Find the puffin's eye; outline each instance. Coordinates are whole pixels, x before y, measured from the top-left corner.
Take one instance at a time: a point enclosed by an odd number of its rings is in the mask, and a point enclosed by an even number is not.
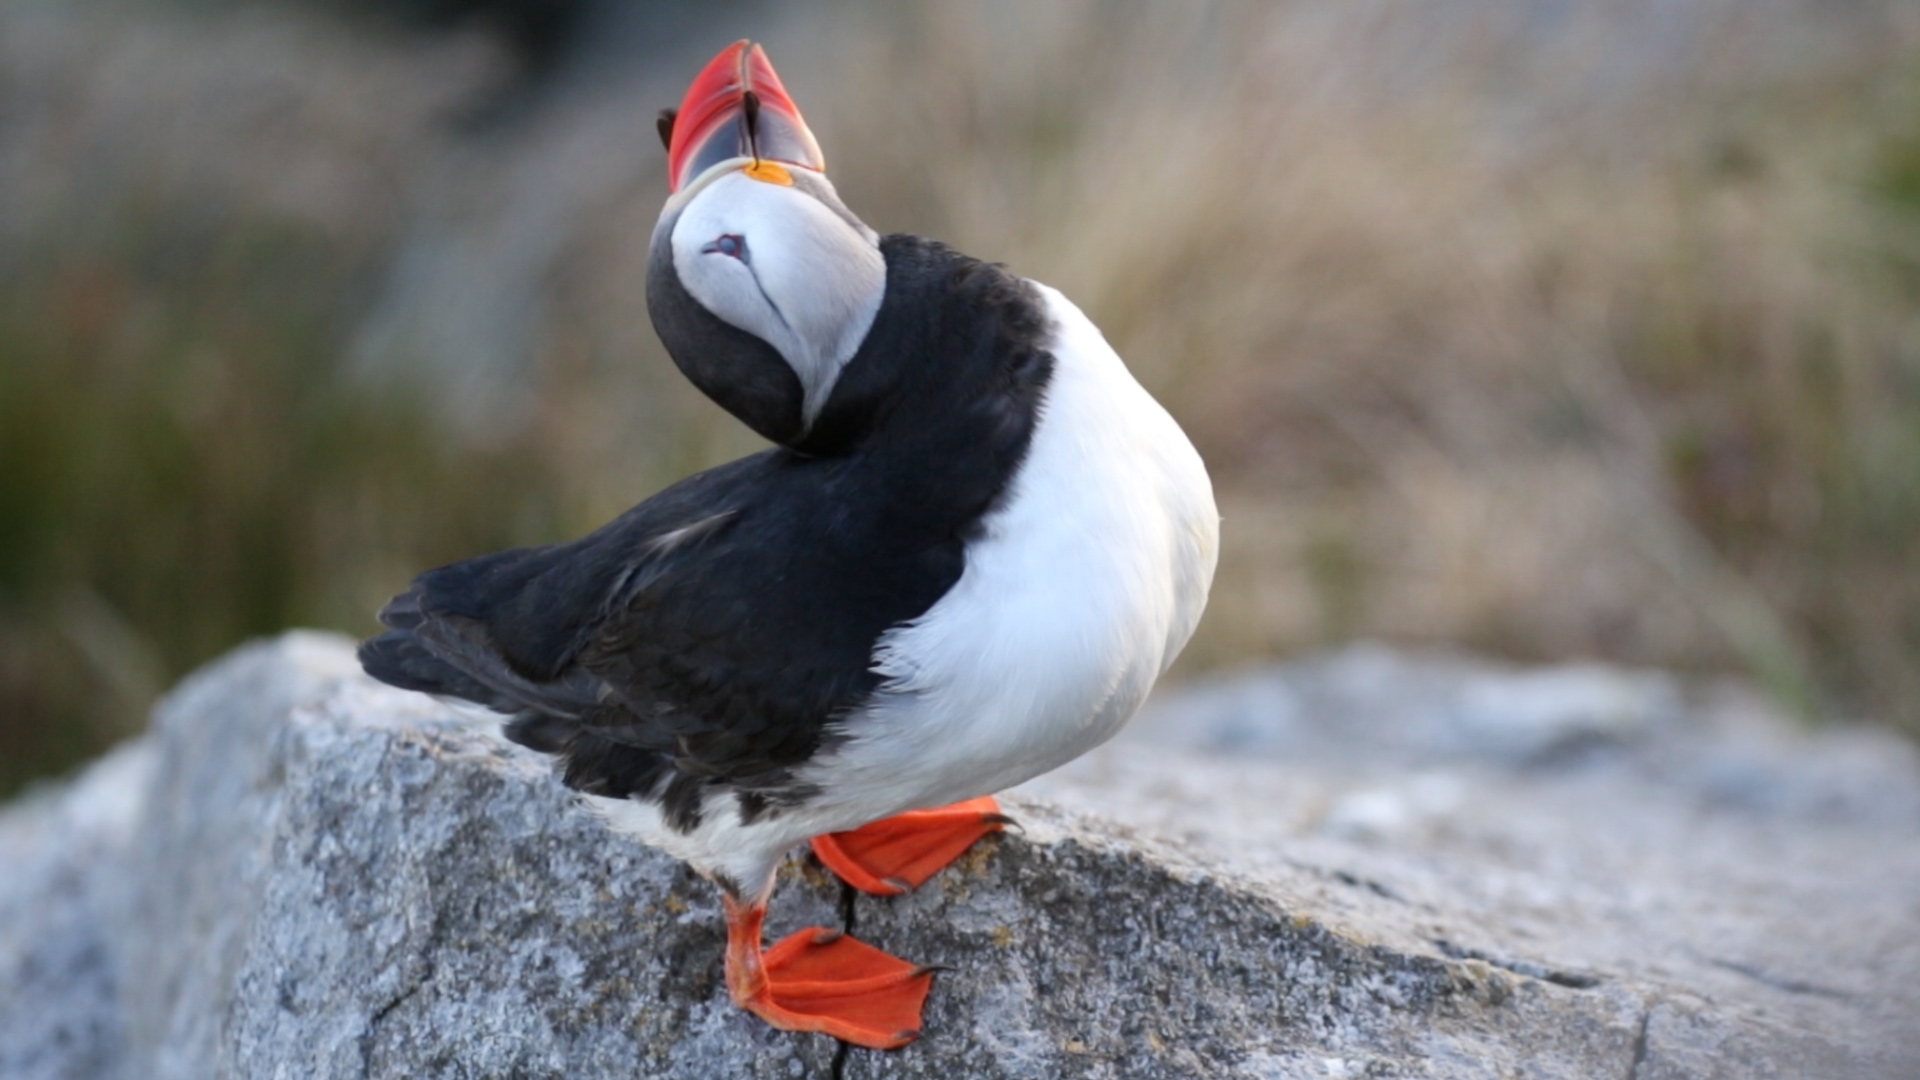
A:
[[[745,237],[729,234],[724,234],[701,249],[702,253],[717,253],[747,261]]]

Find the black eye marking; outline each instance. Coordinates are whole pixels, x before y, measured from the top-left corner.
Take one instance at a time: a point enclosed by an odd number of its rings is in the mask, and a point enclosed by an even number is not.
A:
[[[744,262],[748,261],[745,238],[737,235],[725,234],[705,245],[701,250],[702,254],[717,253],[738,259]]]

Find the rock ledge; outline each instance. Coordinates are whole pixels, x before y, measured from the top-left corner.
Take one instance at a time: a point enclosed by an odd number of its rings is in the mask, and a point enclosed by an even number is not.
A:
[[[553,780],[544,764],[430,701],[366,681],[342,638],[294,634],[240,651],[185,682],[158,710],[154,729],[65,787],[30,796],[0,816],[0,984],[12,988],[0,1025],[0,1075],[16,1078],[353,1076],[776,1077],[1891,1077],[1919,1075],[1909,1038],[1920,964],[1920,782],[1904,747],[1774,733],[1758,741],[1692,721],[1665,683],[1596,671],[1598,710],[1556,709],[1531,678],[1475,667],[1356,653],[1169,698],[1121,742],[1007,800],[1025,829],[985,845],[917,894],[886,902],[854,897],[802,859],[789,863],[773,911],[775,934],[808,924],[847,925],[883,949],[953,969],[937,982],[923,1040],[895,1055],[846,1050],[827,1038],[776,1033],[731,1009],[719,976],[723,933],[715,893],[673,860],[609,834]],[[1331,691],[1355,663],[1377,668],[1354,686],[1412,688],[1454,710],[1370,729]]]

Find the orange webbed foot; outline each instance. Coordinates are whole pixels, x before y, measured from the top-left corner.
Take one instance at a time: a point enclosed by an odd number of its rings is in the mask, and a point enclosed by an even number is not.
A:
[[[868,824],[858,829],[821,836],[812,841],[813,851],[835,874],[860,891],[879,896],[899,895],[919,886],[963,854],[982,837],[1010,823],[993,797],[982,797],[936,809],[912,811]]]
[[[767,951],[760,948],[760,934],[764,905],[741,905],[727,898],[729,938],[726,972],[734,1002],[782,1030],[821,1032],[859,1046],[877,1049],[896,1049],[919,1037],[923,1005],[931,987],[934,969],[912,964],[858,941],[837,930],[810,928],[791,934]]]

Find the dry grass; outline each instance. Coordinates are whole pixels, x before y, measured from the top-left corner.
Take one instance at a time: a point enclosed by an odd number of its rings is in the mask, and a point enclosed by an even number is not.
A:
[[[1434,14],[1384,7],[1339,19],[1309,8],[1228,2],[1199,8],[1063,6],[1052,29],[933,7],[883,50],[865,42],[836,59],[830,124],[848,197],[878,220],[933,230],[1060,286],[1080,301],[1197,436],[1221,486],[1227,518],[1224,581],[1192,660],[1213,665],[1363,634],[1472,645],[1526,658],[1585,656],[1752,671],[1792,698],[1920,723],[1920,565],[1910,554],[1920,537],[1916,295],[1892,268],[1920,218],[1870,189],[1913,136],[1914,21],[1891,9],[1839,25],[1805,9],[1700,6],[1701,49],[1623,76],[1603,68],[1643,44],[1605,20],[1537,40],[1514,10],[1430,42]]]
[[[1227,514],[1222,582],[1185,670],[1222,666],[1362,635],[1470,645],[1526,659],[1583,656],[1752,672],[1798,703],[1920,727],[1920,26],[1899,4],[1857,6],[1845,21],[1789,0],[1700,0],[1687,27],[1646,30],[1631,0],[1595,0],[1545,31],[1527,4],[1050,3],[899,6],[848,0],[761,32],[821,136],[844,196],[878,227],[926,232],[1060,287],[1083,305],[1202,444]],[[499,72],[484,47],[361,38],[329,22],[224,14],[193,22],[136,5],[136,18],[42,19],[0,8],[0,77],[25,105],[0,126],[0,637],[0,732],[15,783],[122,731],[155,688],[239,637],[299,621],[366,630],[369,612],[416,567],[496,545],[578,534],[675,476],[751,448],[751,439],[674,377],[640,313],[645,245],[662,194],[656,157],[568,132],[643,131],[655,100],[546,104],[512,137],[471,127]],[[515,278],[531,313],[520,374],[490,407],[447,420],[434,388],[368,378],[368,327],[394,308],[396,251],[419,220],[465,216],[512,237],[531,201],[541,253]],[[531,199],[573,169],[604,177],[564,205]],[[588,165],[528,163],[595,142]]]

